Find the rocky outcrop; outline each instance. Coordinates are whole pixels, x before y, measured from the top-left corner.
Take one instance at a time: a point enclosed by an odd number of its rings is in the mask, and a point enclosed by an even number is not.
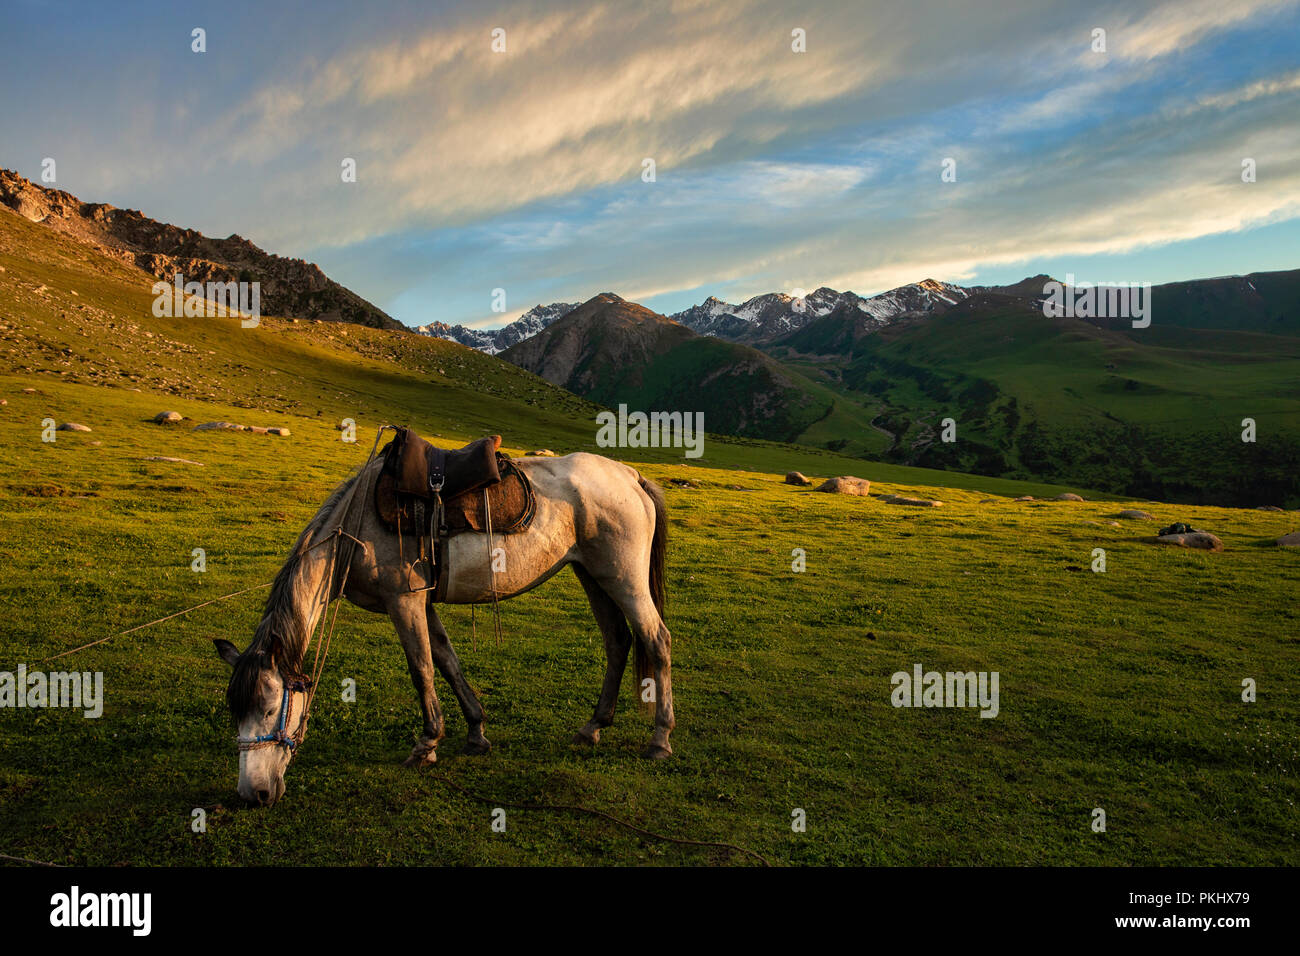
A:
[[[207,237],[196,231],[154,221],[136,210],[120,209],[107,204],[87,203],[64,191],[45,188],[8,170],[0,170],[0,203],[31,221],[44,225],[169,283],[178,271],[186,282],[259,282],[262,315],[318,319],[397,330],[406,328],[381,310],[329,278],[313,263],[269,254],[236,234],[220,240]]]

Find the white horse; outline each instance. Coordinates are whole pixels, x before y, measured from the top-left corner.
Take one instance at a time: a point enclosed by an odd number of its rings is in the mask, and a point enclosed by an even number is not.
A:
[[[433,764],[445,723],[434,685],[434,666],[453,688],[468,725],[467,754],[487,754],[483,707],[469,686],[429,593],[410,590],[426,584],[424,563],[402,563],[413,549],[380,521],[372,500],[383,460],[374,459],[334,491],[305,528],[275,580],[254,639],[243,653],[227,640],[215,640],[219,656],[233,668],[226,696],[240,733],[239,793],[245,800],[265,806],[274,804],[284,792],[284,773],[303,737],[314,690],[303,659],[328,602],[340,595],[364,609],[388,614],[398,633],[424,717],[423,734],[405,762],[409,767]],[[505,551],[504,569],[493,575],[483,533],[466,532],[453,536],[443,550],[449,569],[443,600],[451,604],[475,604],[525,593],[571,564],[585,590],[604,639],[608,667],[594,714],[575,734],[573,743],[595,745],[603,728],[611,725],[629,649],[634,643],[638,698],[654,702],[656,728],[643,756],[660,759],[672,753],[668,737],[675,724],[671,683],[671,635],[663,620],[666,520],[663,490],[627,465],[593,454],[579,453],[557,458],[515,460],[536,491],[536,512],[527,530],[494,537],[493,545]]]

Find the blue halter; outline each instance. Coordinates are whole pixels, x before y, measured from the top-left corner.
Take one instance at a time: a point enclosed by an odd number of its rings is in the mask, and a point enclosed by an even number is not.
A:
[[[273,732],[249,738],[237,737],[239,750],[246,751],[260,748],[267,745],[285,746],[292,754],[301,741],[306,722],[305,716],[296,734],[290,734],[285,731],[292,712],[292,693],[297,692],[309,692],[313,682],[308,678],[299,677],[291,679],[285,679],[282,700],[276,727]]]

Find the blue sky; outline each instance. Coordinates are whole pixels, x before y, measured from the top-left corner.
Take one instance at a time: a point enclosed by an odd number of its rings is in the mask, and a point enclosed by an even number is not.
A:
[[[608,290],[670,313],[713,295],[735,302],[762,292],[831,287],[869,294],[927,277],[967,284],[1006,283],[1040,271],[1098,281],[1153,282],[1300,266],[1300,4],[1275,0],[987,3],[768,2],[764,0],[580,3],[266,3],[85,5],[8,0],[0,50],[0,164],[37,179],[43,157],[56,159],[59,188],[221,237],[235,232],[278,254],[308,259],[402,321],[500,325],[536,303],[579,301]],[[357,160],[357,183],[341,181],[343,158]],[[191,51],[191,30],[206,30],[207,53]],[[1257,182],[1241,182],[1242,159],[1255,159]],[[506,313],[490,311],[495,288],[506,289]],[[941,182],[942,162],[956,160],[956,182]],[[806,53],[792,51],[792,30],[806,31]],[[492,29],[504,29],[506,52],[492,51]],[[656,182],[642,181],[643,159],[656,161]],[[1095,29],[1105,30],[1105,52],[1093,51]]]

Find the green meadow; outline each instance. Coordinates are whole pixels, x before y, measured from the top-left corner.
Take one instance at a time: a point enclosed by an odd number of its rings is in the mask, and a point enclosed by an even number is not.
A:
[[[1123,501],[1087,490],[865,462],[809,448],[709,437],[704,458],[687,463],[673,449],[618,452],[666,487],[670,525],[667,622],[672,631],[677,725],[672,759],[652,764],[637,757],[652,728],[625,684],[619,717],[594,750],[574,749],[568,738],[590,716],[604,668],[603,646],[578,582],[569,572],[502,607],[504,642],[497,648],[481,610],[473,641],[469,608],[442,609],[468,678],[487,709],[490,756],[460,757],[466,727],[445,682],[438,685],[450,725],[438,765],[418,772],[400,766],[420,728],[419,708],[390,622],[345,604],[306,743],[288,773],[286,797],[270,811],[244,809],[235,792],[237,762],[215,637],[245,646],[261,614],[262,590],[221,602],[51,662],[46,657],[272,578],[297,534],[332,488],[365,460],[379,423],[408,424],[446,444],[498,431],[510,452],[595,450],[595,407],[503,363],[448,343],[310,322],[154,318],[142,276],[8,214],[0,217],[0,640],[0,668],[103,672],[103,717],[66,710],[0,709],[0,854],[69,865],[754,864],[755,858],[728,849],[672,844],[572,811],[506,809],[506,832],[492,831],[492,807],[514,803],[580,805],[680,839],[738,844],[774,864],[1296,865],[1300,554],[1272,543],[1300,525],[1297,513]],[[1000,710],[892,707],[891,674],[924,670],[998,672]],[[784,485],[790,468],[817,478],[852,473],[872,480],[872,490],[943,500],[942,508],[918,509]],[[1175,519],[1218,534],[1226,550],[1215,554],[1155,546],[1151,535]],[[290,428],[290,437],[190,430],[212,419]],[[91,426],[41,441],[45,418]],[[344,443],[334,425],[347,416],[358,422],[356,444]],[[1082,492],[1088,502],[1031,501],[1065,490]],[[150,423],[164,409],[189,416],[180,427]],[[1154,521],[1117,520],[1124,507],[1146,508]],[[205,549],[206,572],[191,571],[193,549]],[[356,681],[356,702],[342,700],[342,680]],[[1106,572],[1092,572],[1095,549],[1105,550]],[[196,808],[206,813],[206,833],[191,829]],[[794,811],[806,812],[806,831],[791,829]],[[1093,831],[1095,809],[1105,810],[1106,831]]]

